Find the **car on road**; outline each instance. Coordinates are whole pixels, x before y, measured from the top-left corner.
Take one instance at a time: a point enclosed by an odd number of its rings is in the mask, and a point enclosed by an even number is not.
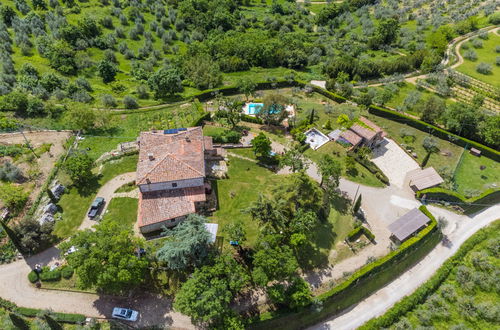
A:
[[[118,319],[132,322],[137,321],[140,312],[125,308],[115,307],[114,309],[113,307],[112,317]]]
[[[95,218],[104,204],[105,200],[101,197],[97,197],[93,202],[88,212],[88,217],[91,219]]]

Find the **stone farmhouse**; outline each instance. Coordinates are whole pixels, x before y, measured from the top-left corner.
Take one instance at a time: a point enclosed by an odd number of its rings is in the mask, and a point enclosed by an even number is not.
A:
[[[207,195],[212,190],[206,180],[206,160],[215,157],[222,155],[222,149],[214,148],[211,137],[203,136],[202,127],[193,127],[145,132],[141,133],[138,141],[139,147],[139,158],[137,168],[136,184],[139,188],[138,226],[142,233],[149,233],[157,231],[164,227],[172,227],[185,219],[187,215],[197,212],[207,200]]]

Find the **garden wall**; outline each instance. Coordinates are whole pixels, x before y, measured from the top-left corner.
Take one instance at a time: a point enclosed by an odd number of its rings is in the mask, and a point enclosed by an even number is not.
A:
[[[441,241],[441,234],[437,227],[437,222],[433,215],[423,205],[419,209],[431,219],[430,224],[416,235],[403,243],[398,248],[379,260],[366,265],[352,275],[346,280],[329,291],[318,296],[317,308],[307,307],[296,312],[290,311],[283,311],[268,315],[269,319],[250,324],[250,328],[257,329],[268,329],[272,328],[289,329],[301,329],[317,323],[326,318],[330,317],[355,304],[386,285],[423,258]]]

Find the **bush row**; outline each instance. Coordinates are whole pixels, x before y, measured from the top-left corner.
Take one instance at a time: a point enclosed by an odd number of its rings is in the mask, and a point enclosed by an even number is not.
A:
[[[19,307],[14,303],[10,301],[0,298],[0,308],[13,312],[17,312],[22,315],[28,317],[35,317],[40,314],[43,310],[29,308]],[[59,322],[76,324],[77,323],[84,323],[86,319],[85,315],[80,314],[58,313],[53,313],[54,319]]]
[[[375,115],[406,124],[417,129],[427,132],[437,137],[463,147],[470,146],[474,147],[482,151],[483,155],[500,162],[500,152],[474,141],[462,137],[435,126],[394,111],[377,106],[371,105],[369,108],[369,112]]]
[[[484,208],[484,205],[495,204],[500,202],[500,189],[491,188],[485,191],[479,196],[468,198],[457,192],[438,187],[418,191],[415,196],[424,202],[442,202],[459,203],[466,206],[462,206],[465,213],[474,213]]]
[[[387,328],[399,320],[404,315],[412,310],[417,306],[423,304],[429,296],[433,294],[447,278],[453,269],[460,265],[464,258],[476,245],[489,238],[496,236],[497,232],[500,228],[500,222],[497,221],[492,228],[483,228],[467,240],[451,258],[447,260],[431,278],[422,285],[412,294],[404,298],[390,309],[383,315],[369,321],[358,329],[365,330]]]
[[[247,122],[259,124],[263,124],[263,122],[260,118],[244,114],[241,115],[241,120],[245,122]]]
[[[414,236],[402,243],[398,249],[375,261],[366,265],[354,273],[345,281],[317,297],[321,308],[315,312],[308,308],[295,313],[289,312],[276,313],[269,319],[251,325],[251,328],[260,329],[278,328],[283,327],[298,329],[314,324],[325,318],[337,313],[356,303],[393,280],[424,257],[440,242],[442,237],[437,227],[437,221],[427,210],[424,205],[419,209],[431,219],[430,224]]]
[[[377,177],[380,181],[387,185],[389,185],[389,180],[385,174],[379,169],[377,165],[368,159],[364,158],[358,156],[355,152],[352,151],[348,154],[353,157],[354,157],[356,161]]]
[[[61,271],[57,268],[53,270],[50,270],[47,266],[43,267],[41,272],[39,273],[39,277],[41,281],[48,282],[52,282],[59,281],[61,278]]]
[[[348,233],[347,238],[351,242],[357,239],[360,235],[364,234],[370,241],[374,241],[375,240],[375,236],[369,229],[364,226],[360,226],[358,227],[357,227],[350,232]]]
[[[53,319],[58,322],[65,323],[75,324],[80,323],[85,323],[86,319],[86,316],[81,314],[77,314],[61,313],[55,312],[51,314]],[[43,310],[19,307],[15,310],[20,314],[27,317],[37,317]]]

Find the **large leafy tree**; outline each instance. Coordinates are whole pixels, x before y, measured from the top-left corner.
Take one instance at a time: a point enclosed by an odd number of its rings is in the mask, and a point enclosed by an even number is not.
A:
[[[108,60],[105,59],[100,62],[99,63],[97,67],[99,74],[101,77],[104,83],[108,83],[114,81],[118,70],[114,64]]]
[[[249,277],[242,266],[235,261],[230,255],[221,255],[216,258],[213,265],[207,265],[196,270],[193,274],[183,285],[177,294],[174,304],[174,308],[183,313],[191,317],[193,323],[201,325],[206,325],[212,328],[222,328],[226,329],[231,328],[242,328],[241,324],[235,314],[230,308],[229,305],[235,295],[249,283]]]
[[[321,177],[321,181],[320,186],[325,190],[331,192],[338,188],[340,177],[342,173],[342,164],[329,155],[324,155],[318,163],[318,167]]]
[[[75,184],[80,185],[85,183],[89,181],[93,176],[92,170],[94,162],[87,153],[81,152],[69,156],[63,166],[64,170],[70,177]]]
[[[248,78],[243,78],[239,80],[238,79],[237,84],[238,90],[245,95],[247,102],[249,96],[253,95],[257,86],[257,85],[252,79]]]
[[[280,94],[272,93],[265,96],[263,100],[263,106],[256,112],[256,116],[262,119],[266,125],[276,124],[285,118],[286,115],[285,106],[288,102],[287,98]]]
[[[306,171],[308,167],[308,163],[305,160],[300,149],[300,145],[297,144],[293,147],[285,152],[281,157],[279,163],[281,168],[285,167],[289,167],[293,173],[301,171]]]
[[[445,113],[444,118],[446,128],[462,136],[473,138],[477,135],[477,130],[478,124],[484,119],[484,115],[480,109],[472,106],[461,103],[452,103],[448,108]]]
[[[222,97],[218,99],[219,106],[216,115],[220,120],[229,124],[230,128],[234,130],[237,126],[241,119],[242,113],[242,102],[236,99],[231,99]]]
[[[253,139],[251,141],[252,148],[255,155],[259,157],[268,157],[272,149],[271,147],[271,143],[270,139],[262,132]]]
[[[205,262],[208,255],[209,249],[210,235],[205,227],[206,219],[200,215],[192,214],[179,224],[172,230],[166,229],[165,234],[171,238],[158,250],[157,255],[159,260],[166,263],[168,268],[176,270],[183,270],[192,267],[199,266]]]
[[[148,85],[155,94],[155,98],[161,98],[172,95],[183,90],[181,77],[179,72],[176,68],[163,67],[157,71],[150,77],[148,81]]]
[[[479,124],[479,129],[480,135],[485,142],[493,146],[498,147],[500,144],[500,115],[492,115],[486,117],[484,121]]]
[[[60,248],[64,251],[75,245],[76,251],[66,256],[68,264],[74,268],[82,287],[87,288],[95,287],[106,292],[115,293],[123,292],[137,286],[143,282],[145,278],[145,274],[149,263],[147,259],[143,257],[139,257],[134,253],[137,248],[143,247],[144,241],[134,237],[131,231],[122,228],[115,221],[104,221],[96,227],[95,231],[87,230],[79,232],[68,241],[61,244]]]
[[[298,263],[294,255],[292,250],[289,246],[282,244],[273,244],[269,246],[268,241],[260,242],[260,246],[254,256],[252,277],[257,284],[264,286],[271,281],[281,281],[289,279],[294,274],[295,274],[298,268]]]
[[[415,110],[421,114],[421,120],[433,124],[445,113],[446,109],[446,105],[444,101],[440,98],[435,96],[431,96],[424,101],[419,103],[415,106]]]
[[[201,53],[191,57],[184,63],[184,71],[185,75],[194,85],[198,89],[202,90],[210,88],[214,88],[221,84],[222,80],[222,75],[219,67],[217,63],[213,61],[209,55],[205,53]]]

